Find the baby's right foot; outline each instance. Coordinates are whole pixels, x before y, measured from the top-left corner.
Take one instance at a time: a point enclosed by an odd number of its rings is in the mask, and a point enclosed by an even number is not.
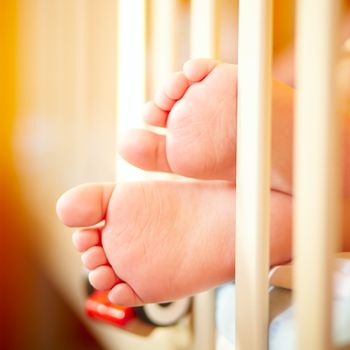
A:
[[[195,59],[187,62],[183,67],[183,71],[173,74],[164,86],[146,106],[144,120],[148,125],[162,127],[167,129],[166,135],[159,135],[147,130],[131,130],[121,142],[120,153],[127,161],[145,170],[167,172],[194,178],[224,180],[235,181],[236,161],[236,138],[237,66],[230,64],[223,64],[213,60],[205,59]],[[293,99],[293,90],[282,83],[274,82],[272,158],[272,188],[282,192],[291,193],[291,158]]]

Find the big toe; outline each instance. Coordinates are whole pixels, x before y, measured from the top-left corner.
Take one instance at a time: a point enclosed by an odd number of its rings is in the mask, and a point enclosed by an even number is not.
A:
[[[144,170],[162,172],[172,172],[168,162],[166,148],[166,137],[152,132],[148,130],[135,129],[131,129],[122,137],[119,146],[119,152],[122,157],[130,163]]]
[[[59,199],[57,203],[56,209],[58,217],[66,226],[73,227],[85,227],[94,225],[104,220],[109,200],[114,188],[114,184],[87,184],[78,186],[64,193]]]

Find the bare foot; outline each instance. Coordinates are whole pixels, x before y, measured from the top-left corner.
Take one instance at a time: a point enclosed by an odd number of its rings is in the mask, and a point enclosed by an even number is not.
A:
[[[167,182],[145,182],[145,183],[105,184],[93,184],[80,186],[68,192],[61,197],[57,206],[58,215],[64,224],[71,227],[83,227],[74,233],[73,241],[78,251],[83,252],[82,257],[83,264],[91,270],[89,278],[95,289],[110,290],[109,296],[112,302],[123,305],[139,305],[144,303],[174,300],[232,280],[234,275],[235,188],[231,182],[199,182],[189,183]],[[273,214],[271,226],[271,265],[290,260],[291,208],[291,197],[280,193],[272,193],[271,210]],[[100,229],[87,228],[105,220],[104,226]]]
[[[157,134],[147,130],[131,130],[123,139],[120,144],[120,153],[127,161],[145,170],[168,172],[199,179],[213,179],[235,181],[236,157],[236,104],[237,66],[230,64],[224,64],[210,59],[195,59],[187,62],[183,67],[183,71],[173,74],[151,102],[147,103],[145,107],[144,120],[148,125],[166,128],[167,132],[166,136]],[[293,89],[282,83],[275,81],[273,87],[274,91],[273,98],[272,181],[272,189],[291,194],[292,180],[292,148]]]

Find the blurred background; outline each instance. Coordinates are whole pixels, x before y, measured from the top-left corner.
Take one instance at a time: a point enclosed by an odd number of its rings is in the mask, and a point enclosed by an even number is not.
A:
[[[1,157],[0,176],[1,234],[0,253],[1,289],[0,314],[0,349],[100,349],[101,347],[81,321],[83,306],[83,280],[79,257],[73,250],[70,243],[70,234],[58,222],[55,215],[55,202],[61,192],[74,185],[86,181],[112,180],[114,172],[114,116],[115,18],[116,14],[115,1],[104,1],[102,6],[96,1],[89,1],[89,13],[83,13],[86,1],[10,1],[1,1],[0,10],[0,70],[0,131]],[[91,41],[87,43],[88,35]]]
[[[118,82],[116,67],[117,55],[117,0],[2,0],[0,6],[0,213],[1,220],[0,253],[0,349],[113,349],[118,341],[133,344],[123,349],[141,348],[142,341],[120,331],[117,336],[114,327],[89,322],[83,314],[84,298],[84,280],[79,256],[71,245],[71,231],[63,227],[56,218],[55,203],[60,194],[69,188],[82,182],[113,181],[115,177],[116,139],[116,89]],[[286,73],[285,64],[292,65],[293,0],[275,2],[275,18],[275,75],[290,84],[293,80],[292,68]],[[226,62],[236,62],[237,1],[222,0],[220,57]],[[175,29],[178,33],[178,53],[173,62],[173,70],[179,70],[183,62],[189,58],[189,0],[178,0]],[[154,66],[157,56],[151,27],[147,32],[150,39],[146,48],[147,87],[146,96],[150,97],[158,83]]]

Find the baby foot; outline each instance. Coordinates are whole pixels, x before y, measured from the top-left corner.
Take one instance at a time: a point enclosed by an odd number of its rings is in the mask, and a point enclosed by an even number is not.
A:
[[[182,71],[171,76],[164,86],[145,107],[144,120],[149,125],[167,128],[167,135],[163,136],[144,130],[131,130],[121,143],[120,152],[125,159],[137,166],[147,170],[170,172],[189,177],[205,179],[222,179],[233,180],[235,173],[235,138],[236,128],[235,124],[236,106],[236,65],[222,64],[214,60],[200,59],[190,61],[185,64]]]
[[[160,135],[148,130],[130,130],[120,143],[120,153],[127,161],[145,170],[175,173],[183,176],[201,179],[211,179],[235,181],[236,159],[236,138],[237,66],[230,64],[226,64],[207,59],[195,59],[184,64],[183,71],[173,74],[163,87],[145,107],[144,120],[148,125],[166,128],[166,135]],[[293,99],[293,90],[287,86],[274,81],[273,120],[272,188],[282,192],[291,193],[292,178],[291,159]]]
[[[233,279],[234,273],[234,221],[235,213],[234,202],[235,192],[233,183],[223,182],[206,183],[202,182],[189,183],[169,182],[150,182],[146,183],[127,183],[118,185],[98,184],[83,185],[69,191],[60,198],[57,207],[58,217],[69,227],[83,227],[73,234],[74,245],[82,254],[83,264],[91,271],[89,277],[91,283],[96,289],[109,290],[109,298],[113,303],[132,306],[153,302],[169,301],[201,291]],[[271,244],[271,264],[287,262],[290,257],[290,215],[291,197],[280,193],[274,193],[271,200],[273,210]],[[104,225],[98,229],[88,227],[104,221]]]

